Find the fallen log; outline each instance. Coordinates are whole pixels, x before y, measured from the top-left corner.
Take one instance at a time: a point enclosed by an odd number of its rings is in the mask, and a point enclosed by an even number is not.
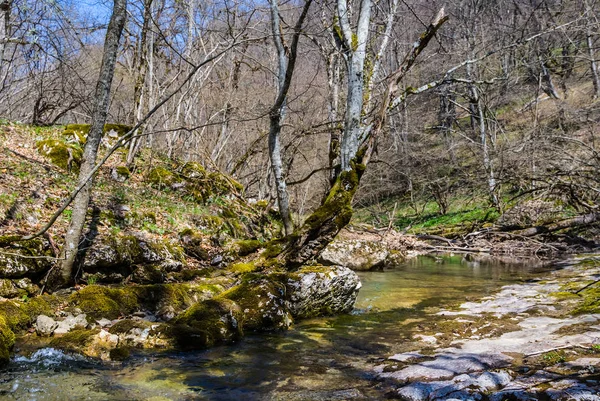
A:
[[[600,213],[590,213],[563,220],[558,222],[542,226],[532,227],[516,231],[514,233],[522,236],[529,237],[541,234],[546,234],[565,229],[578,227],[588,225],[600,221]]]

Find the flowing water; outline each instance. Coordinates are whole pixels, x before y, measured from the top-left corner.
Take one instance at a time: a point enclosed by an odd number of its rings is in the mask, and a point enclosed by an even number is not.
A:
[[[495,292],[503,285],[523,281],[543,275],[548,269],[535,268],[527,264],[505,264],[498,261],[476,262],[454,257],[419,257],[388,271],[359,273],[363,284],[353,314],[298,322],[289,332],[250,336],[235,345],[217,347],[200,352],[138,354],[125,363],[100,363],[50,349],[41,350],[30,356],[17,356],[7,369],[0,371],[0,399],[13,400],[301,400],[381,399],[385,397],[386,387],[374,379],[369,369],[372,364],[395,353],[408,351],[409,338],[418,332],[419,324],[438,308],[455,306],[468,300],[475,300]]]

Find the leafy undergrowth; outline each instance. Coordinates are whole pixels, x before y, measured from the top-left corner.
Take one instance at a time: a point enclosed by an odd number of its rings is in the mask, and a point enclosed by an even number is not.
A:
[[[250,205],[243,199],[243,188],[231,178],[217,171],[207,171],[196,163],[185,163],[167,159],[147,151],[142,152],[136,160],[136,167],[132,172],[125,168],[126,149],[118,149],[99,171],[95,182],[90,211],[90,226],[100,234],[117,234],[122,231],[142,231],[154,237],[176,237],[187,229],[207,238],[216,237],[219,245],[235,242],[237,238],[251,238],[258,241],[268,240],[279,232],[280,227],[275,216],[265,210],[265,204]],[[41,150],[40,144],[66,143],[74,149],[83,146],[72,139],[65,139],[65,126],[47,127],[35,127],[2,121],[0,127],[0,235],[13,234],[29,234],[41,229],[74,187],[77,179],[76,168],[67,169],[67,164],[52,159],[48,154],[48,148]],[[72,211],[67,209],[48,232],[59,248]],[[158,185],[152,178],[159,170],[181,178],[168,185]],[[182,178],[192,166],[206,175],[199,178]],[[105,154],[111,144],[104,140],[100,150],[100,157]]]

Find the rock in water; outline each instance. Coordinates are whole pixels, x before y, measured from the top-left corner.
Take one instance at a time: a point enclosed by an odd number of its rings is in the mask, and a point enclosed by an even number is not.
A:
[[[294,318],[308,318],[317,316],[347,313],[352,310],[361,285],[359,277],[350,269],[340,266],[307,266],[289,275],[286,285],[287,289],[287,304],[290,312]]]
[[[37,330],[38,335],[45,336],[50,336],[58,326],[58,323],[53,319],[47,316],[43,315],[39,315],[36,320],[35,326],[36,332]]]
[[[338,240],[329,244],[321,254],[319,258],[320,262],[326,265],[337,265],[347,267],[353,270],[362,271],[375,269],[383,267],[389,255],[389,251],[383,243],[365,240],[354,239],[348,240]]]

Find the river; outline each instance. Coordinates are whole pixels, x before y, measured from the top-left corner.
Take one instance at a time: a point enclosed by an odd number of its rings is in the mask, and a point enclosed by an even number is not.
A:
[[[41,350],[30,356],[17,355],[14,360],[0,375],[0,399],[13,400],[301,400],[384,399],[388,390],[385,383],[375,380],[371,369],[374,363],[396,353],[410,351],[409,341],[419,330],[419,324],[440,308],[450,308],[469,300],[476,300],[495,292],[503,285],[522,282],[542,275],[552,267],[538,268],[531,264],[506,264],[499,261],[469,261],[461,256],[422,256],[383,272],[359,272],[363,284],[353,314],[301,321],[288,332],[251,335],[234,345],[217,347],[203,351],[183,353],[138,353],[124,363],[103,363],[49,349]]]

